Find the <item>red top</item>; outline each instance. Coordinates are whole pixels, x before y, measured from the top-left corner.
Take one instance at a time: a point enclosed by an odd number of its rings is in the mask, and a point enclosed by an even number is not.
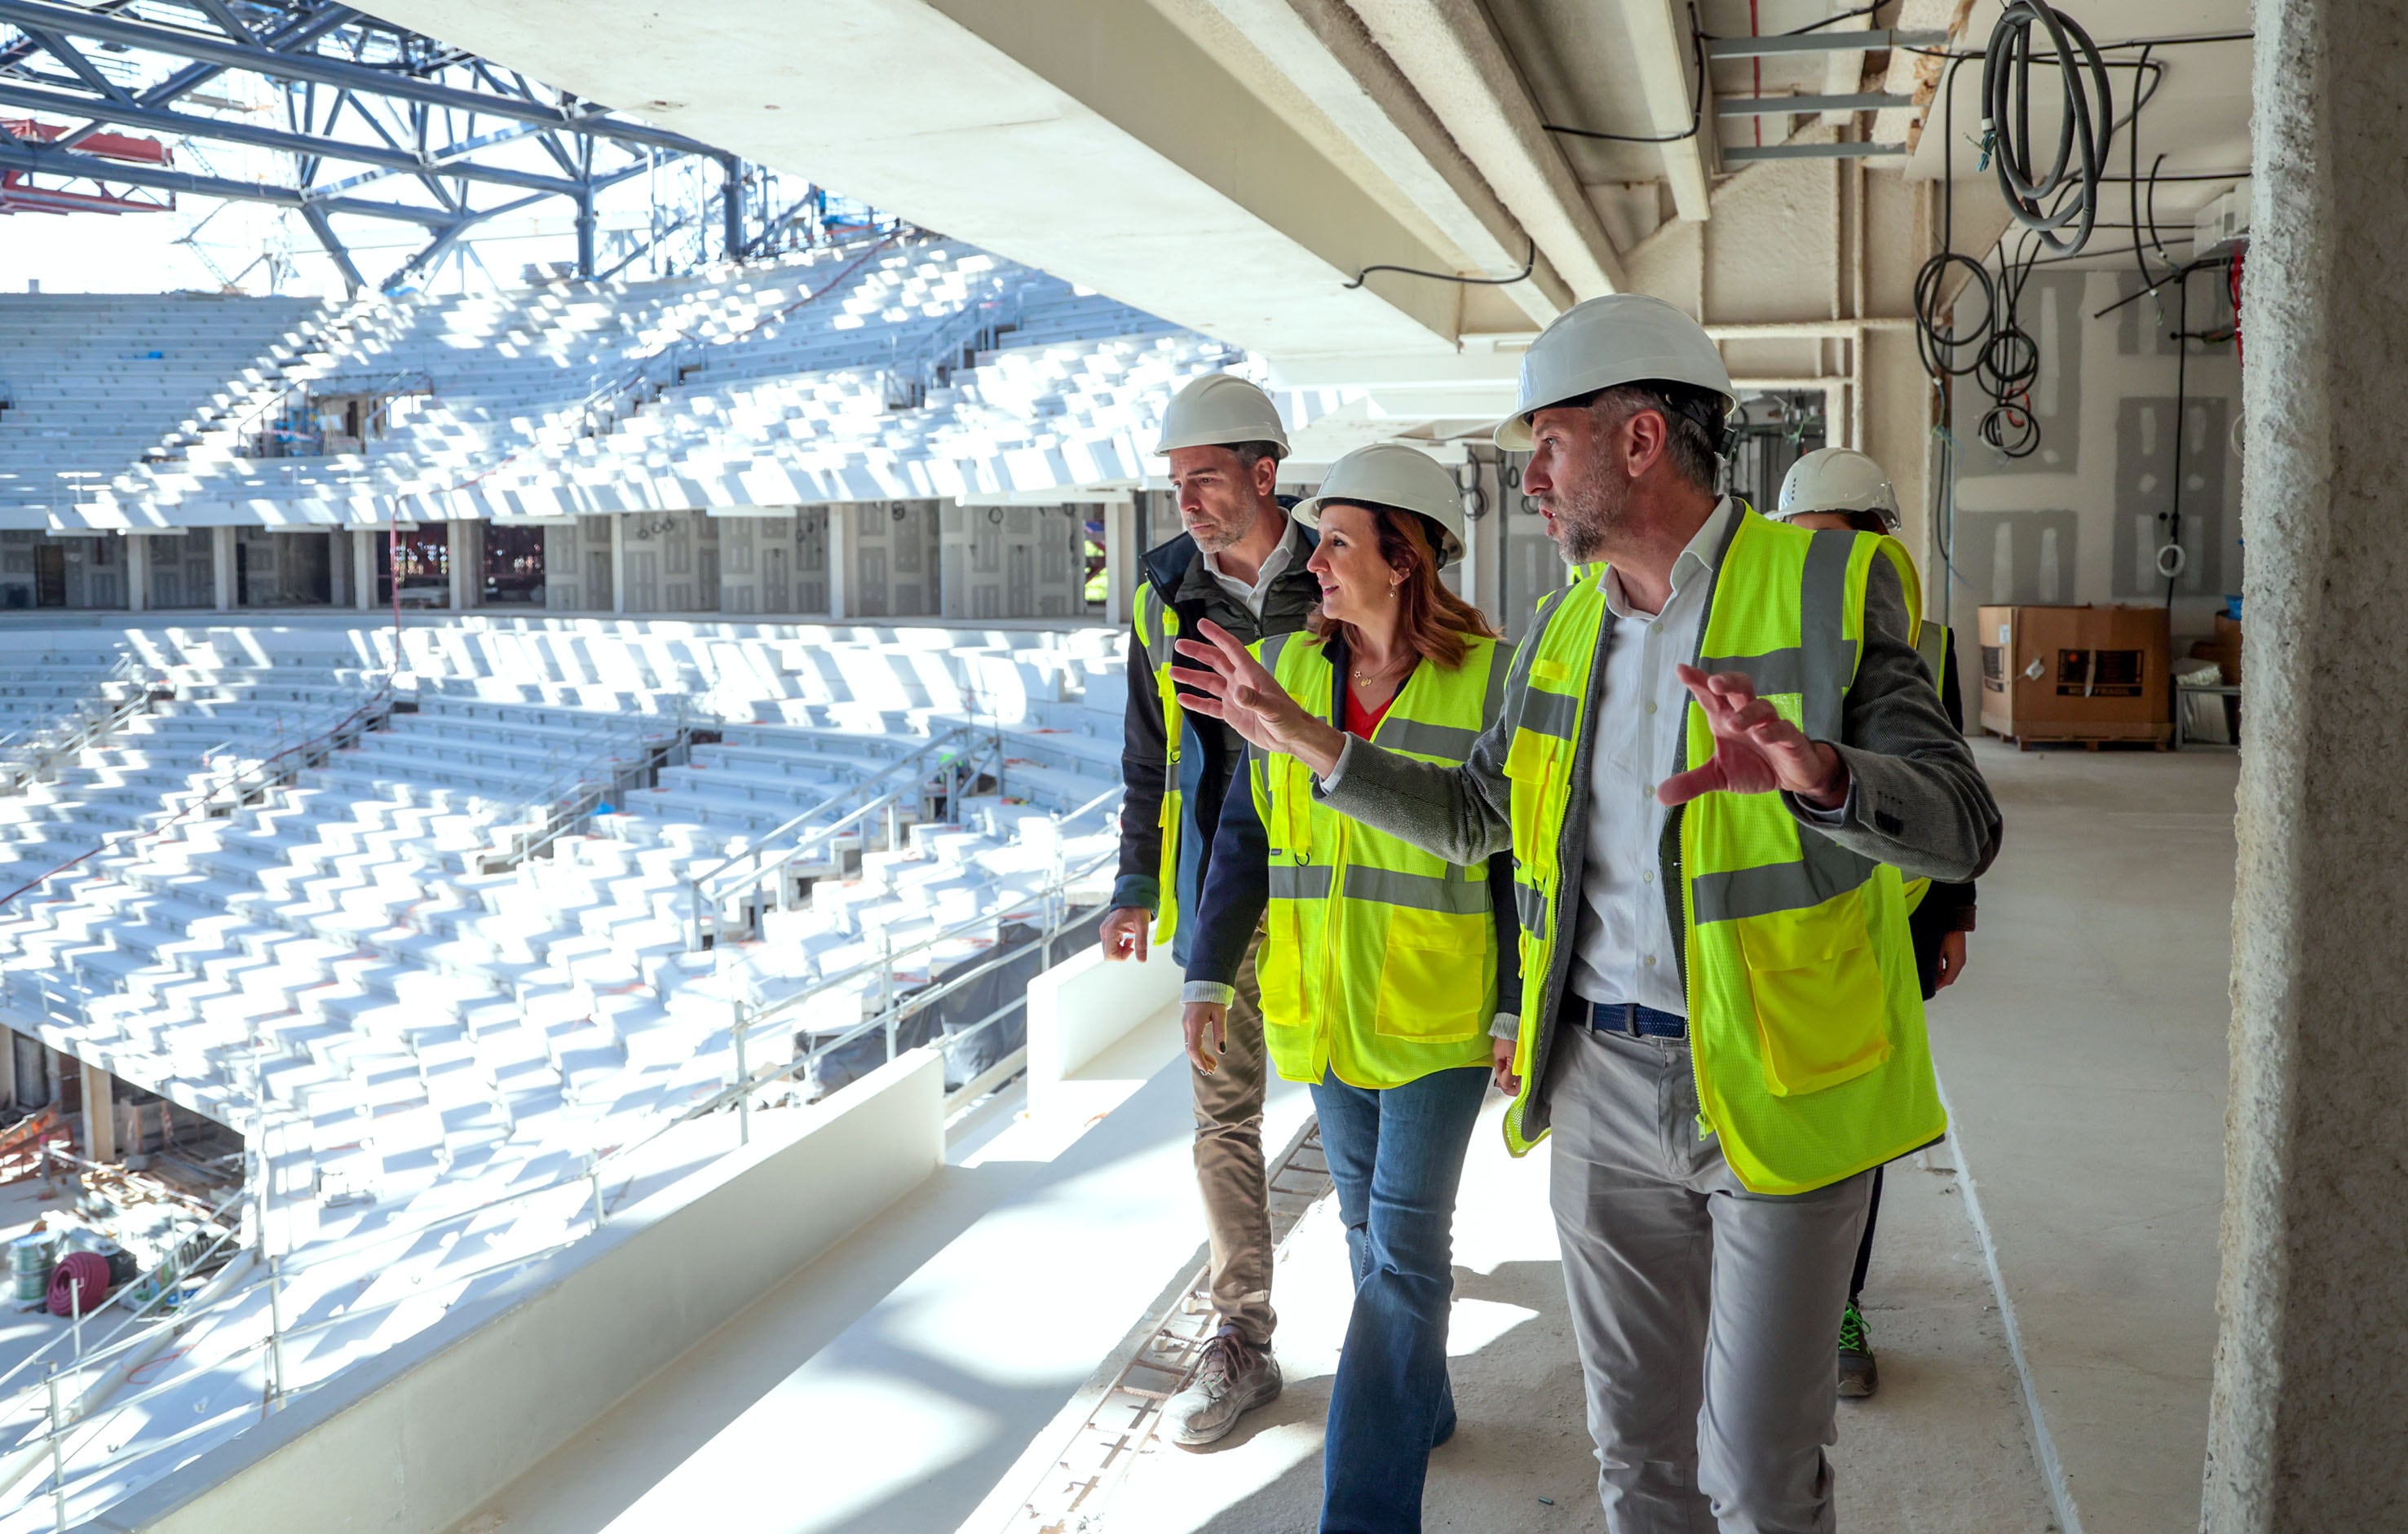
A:
[[[1360,702],[1354,689],[1350,685],[1347,690],[1343,710],[1343,727],[1346,733],[1368,740],[1374,732],[1394,700],[1393,696],[1375,709],[1366,709]]]

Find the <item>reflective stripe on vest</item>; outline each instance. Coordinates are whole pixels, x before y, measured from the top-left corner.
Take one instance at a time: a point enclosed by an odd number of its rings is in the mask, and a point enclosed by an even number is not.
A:
[[[1266,1044],[1273,1067],[1285,1079],[1315,1082],[1328,1073],[1357,1088],[1379,1089],[1405,1084],[1438,1070],[1488,1064],[1492,1054],[1487,1035],[1498,995],[1498,945],[1487,868],[1457,867],[1325,808],[1313,794],[1311,769],[1291,756],[1249,752],[1249,780],[1269,848],[1266,938],[1257,960]],[[1382,748],[1450,767],[1463,762],[1502,697],[1505,667],[1493,640],[1469,637],[1463,665],[1452,670],[1417,664],[1370,738]],[[1320,641],[1298,633],[1263,640],[1254,651],[1304,709],[1324,719],[1332,713],[1334,669]]]
[[[1677,811],[1678,853],[1661,870],[1679,895],[1689,1033],[1703,1127],[1719,1137],[1727,1164],[1750,1191],[1786,1194],[1826,1185],[1914,1149],[1943,1133],[1899,874],[1799,825],[1778,796],[1713,792]],[[1866,583],[1874,559],[1904,560],[1894,539],[1778,525],[1743,508],[1716,575],[1698,650],[1701,669],[1742,671],[1758,680],[1759,695],[1814,738],[1837,740],[1862,646]],[[1520,1154],[1546,1131],[1534,1104],[1541,1030],[1551,1027],[1549,986],[1567,891],[1558,863],[1570,794],[1588,790],[1571,772],[1607,613],[1601,574],[1591,574],[1541,611],[1516,664],[1526,680],[1507,707],[1514,724],[1506,764],[1523,937],[1524,1015],[1516,1065],[1525,1084],[1506,1121],[1509,1148]],[[1692,701],[1685,710],[1682,765],[1706,761],[1715,747],[1702,710]],[[1909,562],[1900,570],[1911,604],[1920,595]]]
[[[1175,640],[1181,630],[1179,616],[1149,581],[1139,587],[1135,628],[1153,666],[1154,685],[1162,707],[1166,745],[1163,789],[1157,822],[1160,843],[1156,915],[1151,941],[1154,947],[1168,949],[1176,934],[1179,919],[1179,881],[1183,795],[1180,776],[1184,713],[1170,675]]]

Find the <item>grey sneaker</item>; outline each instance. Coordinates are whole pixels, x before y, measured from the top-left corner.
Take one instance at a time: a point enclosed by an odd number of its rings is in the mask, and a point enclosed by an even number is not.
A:
[[[1838,1353],[1838,1395],[1842,1398],[1867,1398],[1875,1393],[1878,1383],[1877,1363],[1860,1309],[1853,1299],[1844,1308]]]
[[[1226,1326],[1207,1343],[1194,1381],[1167,1403],[1164,1415],[1173,1442],[1191,1449],[1213,1443],[1232,1431],[1242,1413],[1277,1398],[1283,1385],[1281,1370],[1268,1344],[1257,1347]]]

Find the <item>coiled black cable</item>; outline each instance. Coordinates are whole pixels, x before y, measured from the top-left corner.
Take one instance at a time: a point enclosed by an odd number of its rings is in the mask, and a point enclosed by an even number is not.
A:
[[[1985,265],[1974,257],[1953,251],[1953,194],[1943,167],[1942,184],[1942,248],[1919,268],[1914,286],[1914,308],[1918,354],[1928,374],[1943,393],[1946,380],[1970,374],[1977,366],[1988,336],[1995,307],[1992,279]],[[1952,305],[1946,290],[1950,272],[1962,267],[1966,282],[1978,288],[1982,295],[1981,321],[1960,333],[1945,322],[1944,313]],[[1956,141],[1953,127],[1953,77],[1962,59],[1952,59],[1948,65],[1939,92],[1942,104],[1942,158],[1952,151]]]
[[[1993,31],[1984,58],[1985,128],[2000,189],[2016,221],[2057,255],[2076,254],[2086,245],[2097,212],[2099,188],[2115,128],[2112,85],[2097,49],[2084,27],[2042,0],[2010,0]],[[2057,150],[2046,173],[2036,174],[2030,141],[2030,72],[2034,26],[2047,34],[2050,56],[2058,66],[2062,96]]]

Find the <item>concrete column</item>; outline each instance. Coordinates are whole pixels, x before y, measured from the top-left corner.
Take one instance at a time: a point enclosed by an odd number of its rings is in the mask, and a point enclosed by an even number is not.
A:
[[[2408,346],[2408,308],[2396,301],[2397,254],[2408,234],[2408,185],[2400,175],[2399,7],[2327,0],[2259,0],[2255,7],[2252,232],[2242,306],[2243,335],[2246,748],[2241,763],[2231,1054],[2218,1345],[2200,1528],[2212,1534],[2400,1528],[2408,1496],[2407,1271],[2400,1257],[2408,1117],[2400,1107],[2408,1057],[2401,998],[2408,993],[2408,862],[2396,854],[2408,837],[2398,723],[2408,714],[2408,675],[2396,662],[2400,615],[2408,592],[2408,536],[2397,492],[2408,470],[2392,390]]]
[[[1116,626],[1126,626],[1133,621],[1137,562],[1142,552],[1137,548],[1136,508],[1133,501],[1106,504],[1104,510],[1107,588],[1104,615],[1107,622]]]
[[[338,609],[349,605],[350,598],[347,587],[351,574],[347,533],[338,529],[331,529],[327,532],[329,568],[329,606]]]
[[[376,566],[376,534],[373,530],[354,529],[350,533],[351,543],[351,554],[353,576],[352,586],[353,604],[359,610],[366,611],[374,605],[377,588],[378,572]]]
[[[838,502],[827,507],[828,595],[829,618],[838,622],[853,616],[858,595],[853,590],[858,550],[858,507]]]
[[[113,1076],[100,1068],[86,1063],[81,1066],[82,1085],[83,1154],[91,1161],[111,1164],[119,1160],[114,1120]]]
[[[211,529],[211,539],[214,606],[217,611],[231,611],[235,608],[236,595],[236,529],[222,525]]]
[[[126,570],[127,609],[130,613],[147,610],[150,579],[150,538],[145,536],[128,536],[123,538]]]
[[[615,614],[625,612],[626,581],[626,556],[625,520],[624,514],[614,514],[609,517],[610,595],[609,610]]]
[[[17,1100],[16,1081],[16,1036],[13,1030],[0,1025],[0,1112],[13,1118]]]
[[[474,609],[481,590],[481,523],[455,520],[448,524],[447,552],[451,608],[457,612]]]

